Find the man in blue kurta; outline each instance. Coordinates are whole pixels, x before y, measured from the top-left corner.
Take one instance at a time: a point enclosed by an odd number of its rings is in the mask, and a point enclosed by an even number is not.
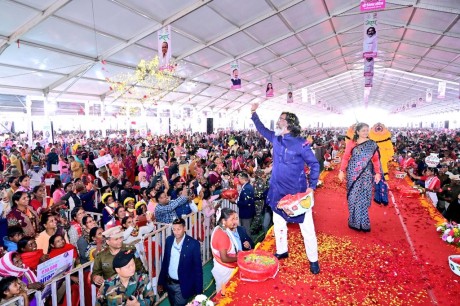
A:
[[[259,104],[254,104],[251,109],[252,115],[252,119],[258,131],[268,140],[273,143],[273,165],[268,194],[267,201],[274,213],[273,216],[274,230],[276,243],[276,252],[275,256],[280,259],[288,258],[287,222],[299,224],[304,240],[307,256],[310,262],[310,271],[314,274],[318,274],[320,270],[318,262],[318,251],[317,242],[311,209],[304,214],[296,217],[291,217],[288,212],[277,207],[279,200],[286,195],[315,190],[319,175],[319,170],[320,166],[310,147],[304,138],[300,137],[301,130],[298,118],[295,114],[287,112],[283,112],[280,116],[277,122],[275,131],[268,130],[260,120],[256,112]],[[307,182],[306,175],[304,169],[305,162],[310,169],[309,182]]]

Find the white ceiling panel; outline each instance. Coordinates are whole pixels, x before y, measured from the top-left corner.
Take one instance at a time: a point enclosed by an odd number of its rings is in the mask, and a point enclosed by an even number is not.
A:
[[[26,84],[31,84],[26,87],[37,88],[44,88],[53,82],[60,78],[60,76],[46,73],[36,72],[32,72],[26,69],[17,69],[6,67],[1,67],[0,72],[0,82],[2,85],[13,86],[18,86],[22,87]]]
[[[33,0],[14,0],[19,3],[24,4],[24,6],[29,6],[38,10],[43,11],[52,5],[56,0],[39,0],[41,1]]]
[[[227,38],[215,44],[217,47],[235,56],[244,53],[249,50],[259,46],[259,44],[254,40],[246,34],[242,32],[238,32],[238,33]]]
[[[457,54],[449,52],[447,52],[439,50],[430,50],[426,57],[428,58],[439,59],[450,62],[458,57],[458,52]]]
[[[211,49],[204,49],[191,55],[185,58],[185,60],[190,61],[196,64],[203,65],[201,66],[209,67],[213,66],[227,58],[226,56],[218,52]]]
[[[154,6],[151,1],[139,0],[130,0],[129,2],[129,6],[145,14],[152,17],[157,21],[163,22],[166,16],[170,16],[186,8],[196,2],[195,0],[177,0],[159,1],[155,1]],[[127,2],[129,1],[121,1],[123,2]]]
[[[282,12],[282,16],[286,18],[291,27],[295,30],[302,28],[311,24],[317,20],[327,17],[327,13],[323,5],[318,5],[318,2],[310,1],[304,1]]]
[[[255,37],[260,43],[264,44],[270,41],[275,37],[282,36],[292,32],[288,28],[279,17],[275,15],[256,24],[247,29],[246,31]]]
[[[239,26],[246,24],[259,16],[271,11],[272,11],[265,0],[238,1],[230,0],[221,0],[219,1],[214,1],[209,5],[223,16],[233,23]]]
[[[229,74],[225,74],[217,71],[210,71],[194,79],[194,81],[202,82],[207,83],[215,83],[218,81],[223,79],[224,78],[228,78],[230,84],[230,76]]]
[[[73,0],[57,12],[56,15],[82,24],[87,26],[108,33],[124,39],[129,39],[137,33],[149,27],[152,27],[159,24],[156,22],[146,18],[122,7],[114,2],[107,0],[100,0],[96,1],[88,0]]]
[[[417,9],[411,21],[411,25],[419,26],[421,27],[428,28],[439,31],[442,31],[453,22],[457,15],[448,13],[439,12],[428,10],[421,9]],[[457,3],[457,9],[458,7],[458,1]]]
[[[309,48],[313,53],[317,55],[322,53],[325,51],[337,48],[338,47],[336,38],[335,36],[319,43],[314,45],[310,45]]]
[[[258,65],[262,63],[275,58],[276,56],[270,51],[266,49],[262,49],[258,51],[250,54],[244,57],[243,60],[244,60],[254,65]]]
[[[296,36],[292,36],[290,37],[285,39],[279,42],[269,46],[270,50],[274,51],[276,54],[281,55],[293,50],[297,49],[303,46],[301,42],[298,40]]]
[[[212,86],[204,90],[201,94],[206,96],[217,97],[229,91],[229,87],[228,89]]]
[[[135,66],[143,59],[150,60],[155,57],[157,53],[151,50],[146,48],[139,45],[132,45],[119,52],[109,58],[108,60],[124,64]]]
[[[440,38],[440,35],[436,34],[427,33],[425,32],[408,29],[407,28],[405,35],[404,34],[404,39],[411,41],[421,41],[427,44],[432,45]],[[403,29],[399,30],[402,31],[402,30]]]
[[[183,31],[191,34],[195,36],[204,42],[209,41],[215,38],[221,34],[229,31],[235,28],[232,24],[222,18],[215,12],[211,9],[205,6],[200,8],[186,16],[175,22],[173,26]],[[204,26],[204,22],[207,24],[213,26]]]
[[[319,24],[305,30],[299,33],[298,35],[303,41],[303,43],[309,45],[318,41],[322,39],[327,36],[331,35],[333,31],[328,21],[326,21]]]
[[[406,43],[401,43],[399,49],[400,51],[413,54],[425,54],[429,49],[425,47],[422,47],[413,45]]]
[[[306,59],[312,58],[311,54],[305,49],[286,56],[284,56],[284,59],[288,61],[290,65],[297,63],[301,61],[308,60]]]
[[[95,35],[94,31],[87,29],[57,18],[51,17],[46,20],[35,27],[30,31],[24,35],[24,40],[46,45],[69,51],[76,52],[95,57],[122,42],[123,41],[106,36],[98,34]]]
[[[19,28],[29,20],[40,13],[35,10],[21,5],[15,4],[9,1],[2,1],[0,4],[0,21],[1,19],[0,35],[9,36],[15,32]]]
[[[261,68],[269,73],[272,73],[289,65],[282,59],[278,59],[278,60],[272,62],[268,64],[261,67]]]
[[[29,67],[33,69],[53,69],[60,68],[64,70],[64,67],[69,67],[68,71],[72,71],[78,65],[84,64],[88,62],[87,60],[44,49],[31,47],[26,45],[19,45],[19,49],[17,45],[12,45],[3,52],[0,57],[0,63],[4,63],[26,67]]]
[[[80,79],[68,89],[68,91],[76,93],[87,93],[92,94],[101,95],[109,90],[109,86],[106,82],[102,81],[92,81],[84,79]],[[60,90],[64,90],[67,86],[62,86],[55,89],[55,90],[59,91]]]

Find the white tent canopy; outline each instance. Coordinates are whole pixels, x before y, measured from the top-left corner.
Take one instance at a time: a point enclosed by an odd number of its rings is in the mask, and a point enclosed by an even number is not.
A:
[[[58,101],[59,113],[72,114],[83,108],[85,100],[95,102],[91,112],[99,111],[97,104],[102,100],[113,109],[125,105],[126,101],[111,91],[105,79],[118,73],[133,71],[141,59],[150,59],[157,55],[157,31],[168,24],[172,29],[172,56],[179,64],[180,85],[173,91],[158,95],[158,105],[165,103],[174,107],[192,106],[199,110],[206,109],[233,113],[255,102],[262,103],[264,108],[272,111],[288,110],[307,113],[312,116],[323,116],[363,105],[364,82],[363,73],[363,16],[359,8],[360,0],[287,1],[283,0],[202,0],[198,1],[188,0],[0,0],[0,95],[1,111],[22,111],[26,95],[40,96],[47,95],[49,101]],[[387,0],[385,10],[378,11],[379,33],[378,56],[375,60],[374,86],[371,90],[368,105],[391,112],[415,99],[424,98],[426,89],[433,89],[433,101],[405,111],[404,115],[411,117],[459,110],[460,52],[460,0]],[[230,90],[230,64],[236,60],[239,62],[243,87],[238,90]],[[275,88],[275,98],[265,99],[265,85],[270,77]],[[438,81],[446,81],[447,89],[445,99],[437,99]],[[43,114],[43,101],[35,100],[31,109],[34,114]],[[286,94],[291,83],[294,94],[294,103],[286,104]],[[313,92],[320,103],[312,106],[309,99]],[[302,99],[302,88],[306,88],[309,96]]]

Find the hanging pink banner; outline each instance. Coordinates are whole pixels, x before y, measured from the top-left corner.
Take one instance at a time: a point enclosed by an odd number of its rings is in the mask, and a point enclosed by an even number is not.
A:
[[[364,12],[374,10],[384,9],[385,7],[386,1],[384,0],[361,0],[360,3],[360,11]]]

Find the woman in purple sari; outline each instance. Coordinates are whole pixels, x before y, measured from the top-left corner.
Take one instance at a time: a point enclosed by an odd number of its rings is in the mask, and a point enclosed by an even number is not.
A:
[[[379,158],[378,147],[376,143],[368,138],[369,130],[369,126],[364,123],[358,123],[355,127],[355,133],[353,139],[348,142],[344,154],[342,158],[342,162],[339,174],[339,180],[343,182],[344,176],[344,172],[346,169],[347,185],[347,196],[349,212],[348,226],[352,229],[366,232],[370,232],[370,223],[368,211],[372,201],[372,194],[373,182],[378,183],[381,178],[381,171]]]

